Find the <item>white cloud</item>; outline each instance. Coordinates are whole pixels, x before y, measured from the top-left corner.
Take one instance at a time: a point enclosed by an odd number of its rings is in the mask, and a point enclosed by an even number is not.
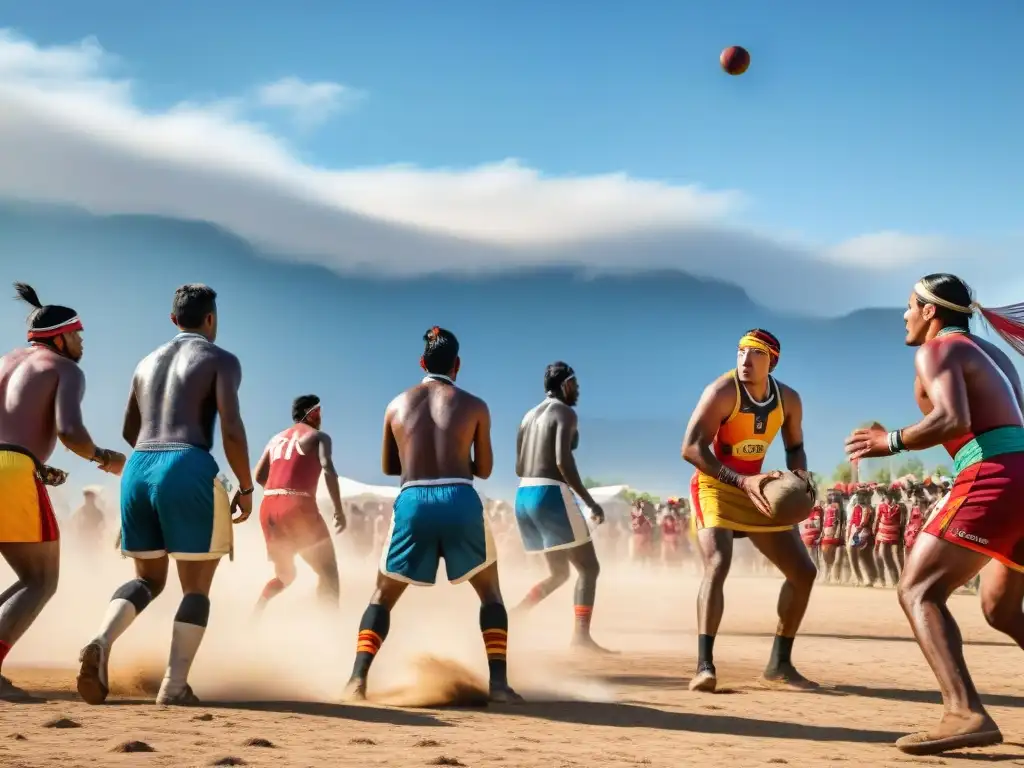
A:
[[[319,126],[338,113],[350,109],[363,99],[365,94],[358,90],[339,83],[326,81],[308,83],[296,77],[285,77],[274,82],[265,84],[257,89],[256,94],[257,103],[263,107],[284,110],[290,113],[295,122],[300,128],[307,129]]]
[[[594,176],[548,177],[512,159],[468,169],[422,169],[409,165],[341,170],[304,163],[281,137],[247,118],[242,99],[203,104],[184,102],[165,110],[145,111],[134,100],[132,83],[113,74],[116,61],[94,41],[44,47],[0,29],[0,197],[75,205],[98,214],[145,213],[208,221],[224,227],[283,257],[318,262],[336,269],[371,268],[384,273],[411,274],[446,270],[475,271],[557,264],[609,269],[675,268],[739,283],[766,305],[832,314],[879,301],[902,303],[906,287],[922,269],[954,268],[963,261],[943,239],[887,232],[864,235],[839,244],[823,244],[744,228],[735,223],[746,201],[740,193],[636,179],[621,173]],[[262,92],[267,101],[316,113],[339,95],[330,85],[285,80]],[[806,296],[823,291],[834,297],[824,306],[809,306]]]

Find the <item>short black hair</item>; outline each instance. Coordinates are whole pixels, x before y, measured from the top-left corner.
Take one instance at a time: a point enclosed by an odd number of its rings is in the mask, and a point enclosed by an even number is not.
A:
[[[425,344],[423,355],[423,362],[426,372],[437,375],[448,375],[454,368],[459,355],[459,343],[455,335],[450,331],[435,325],[425,333],[423,337]]]
[[[172,307],[172,313],[176,318],[178,326],[182,328],[197,328],[201,326],[206,316],[216,311],[216,303],[217,293],[205,284],[183,284],[175,292]]]
[[[320,397],[311,394],[297,396],[293,402],[291,411],[293,421],[296,423],[301,422],[312,409],[320,404]]]
[[[546,393],[558,396],[561,396],[561,385],[574,374],[574,370],[566,363],[562,361],[557,361],[548,365],[544,374],[544,389]]]
[[[947,273],[934,273],[921,278],[920,283],[930,292],[940,299],[959,306],[970,308],[973,302],[973,296],[970,288],[960,277]],[[970,313],[959,312],[934,303],[936,317],[947,327],[969,330]],[[919,306],[924,306],[930,302],[918,295],[916,299]]]

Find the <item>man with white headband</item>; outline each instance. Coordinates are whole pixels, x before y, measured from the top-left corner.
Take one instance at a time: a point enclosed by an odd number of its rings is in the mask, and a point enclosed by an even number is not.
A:
[[[905,314],[906,344],[918,348],[915,357],[915,396],[924,418],[912,426],[890,431],[878,424],[852,432],[845,445],[851,459],[889,456],[909,450],[921,450],[942,445],[954,459],[955,480],[949,492],[937,504],[907,558],[899,586],[899,599],[921,648],[938,681],[945,709],[937,727],[900,738],[895,745],[907,754],[928,755],[955,749],[1001,743],[1001,732],[984,707],[964,662],[962,635],[946,604],[949,596],[980,573],[982,606],[988,623],[1024,647],[1024,394],[1019,376],[1010,358],[999,347],[970,333],[969,320],[976,312],[1015,350],[1024,355],[1024,304],[996,309],[983,308],[973,300],[968,284],[952,274],[938,273],[923,277],[913,288]]]
[[[67,449],[113,474],[120,474],[125,461],[123,454],[97,447],[83,423],[81,409],[86,377],[78,364],[83,354],[82,323],[74,309],[57,305],[43,305],[30,285],[15,283],[18,297],[33,308],[28,321],[28,345],[0,357],[0,548],[0,554],[14,572],[17,581],[0,595],[0,672],[8,652],[32,624],[58,588],[60,549],[58,526],[46,487],[63,484],[67,473],[44,464],[50,458],[58,439]],[[0,674],[0,701],[18,701],[30,697]]]
[[[548,577],[533,587],[517,608],[517,612],[531,609],[568,580],[570,563],[577,573],[574,602],[573,647],[596,652],[607,652],[592,639],[590,629],[595,597],[597,579],[600,569],[587,521],[577,505],[573,493],[588,507],[591,521],[596,525],[604,522],[604,512],[591,496],[580,477],[573,454],[579,442],[578,421],[574,407],[578,401],[579,387],[575,372],[564,362],[558,361],[548,366],[544,375],[545,399],[524,416],[517,433],[516,472],[521,479],[515,502],[515,516],[524,548],[527,553],[544,554],[549,570]]]
[[[374,659],[389,632],[392,609],[409,585],[433,586],[441,558],[445,561],[446,576],[451,583],[469,582],[480,599],[479,624],[488,663],[491,700],[501,702],[522,701],[507,682],[508,615],[500,591],[495,546],[479,494],[473,487],[473,477],[488,478],[493,470],[490,412],[485,402],[454,384],[460,370],[459,342],[451,331],[435,326],[424,335],[425,348],[419,362],[427,377],[395,398],[386,409],[382,447],[382,470],[385,475],[402,477],[402,488],[394,503],[391,526],[384,543],[376,587],[359,625],[354,666],[346,691],[349,699],[361,700],[366,698],[368,675]]]
[[[255,482],[264,488],[260,511],[260,522],[275,575],[265,586],[256,606],[257,613],[262,612],[268,602],[291,584],[296,577],[295,556],[300,556],[313,569],[318,579],[317,595],[325,605],[337,609],[339,598],[339,579],[337,561],[330,533],[319,511],[316,498],[321,473],[333,505],[335,528],[339,534],[345,530],[346,522],[342,506],[338,476],[333,464],[331,437],[321,429],[322,411],[320,399],[315,395],[301,395],[294,400],[292,406],[293,425],[270,440],[255,467]]]
[[[763,465],[768,448],[780,432],[785,446],[787,467],[811,484],[803,442],[801,399],[796,391],[772,377],[782,351],[777,337],[762,329],[752,329],[739,338],[735,367],[707,386],[691,417],[682,448],[682,457],[697,469],[691,482],[691,505],[698,549],[703,563],[703,578],[698,597],[698,667],[689,689],[712,693],[718,685],[712,650],[724,610],[724,585],[731,565],[734,538],[748,537],[756,549],[786,577],[779,600],[779,619],[771,655],[763,675],[764,684],[802,690],[818,686],[798,673],[791,660],[792,647],[818,573],[794,525],[780,525],[771,519],[769,505],[761,490]]]

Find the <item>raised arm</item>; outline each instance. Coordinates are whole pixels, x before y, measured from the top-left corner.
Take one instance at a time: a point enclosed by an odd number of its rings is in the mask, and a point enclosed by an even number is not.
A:
[[[715,435],[721,426],[729,417],[736,403],[735,385],[731,378],[723,377],[705,388],[688,424],[681,451],[682,458],[706,475],[713,477],[736,487],[741,487],[741,476],[724,466],[712,452],[711,445]]]
[[[558,407],[553,411],[556,427],[555,439],[556,463],[559,471],[564,481],[586,506],[592,508],[597,505],[580,477],[573,453],[573,449],[578,427],[578,418],[575,411],[568,406]]]
[[[492,474],[494,458],[491,437],[491,421],[489,409],[485,403],[481,401],[479,415],[476,426],[473,445],[472,471],[473,475],[482,479],[486,479]]]
[[[219,361],[215,384],[216,403],[220,419],[224,453],[231,469],[238,481],[242,490],[254,488],[250,465],[246,431],[241,415],[238,394],[242,377],[241,364],[235,356],[223,351]]]

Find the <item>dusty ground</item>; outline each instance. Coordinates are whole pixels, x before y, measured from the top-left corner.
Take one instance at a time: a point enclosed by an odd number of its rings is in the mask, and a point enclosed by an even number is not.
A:
[[[693,577],[605,568],[600,593],[594,634],[623,655],[599,660],[574,660],[563,651],[571,625],[571,589],[566,588],[511,631],[511,680],[533,703],[474,710],[437,707],[344,706],[334,702],[352,662],[355,629],[372,581],[373,564],[358,566],[346,580],[342,619],[312,618],[308,582],[295,585],[255,628],[244,618],[266,575],[266,565],[255,555],[225,567],[216,588],[211,628],[192,674],[193,688],[208,703],[194,710],[162,710],[144,692],[161,672],[177,597],[173,588],[131,628],[116,651],[120,695],[105,707],[89,708],[72,697],[76,649],[93,633],[113,586],[123,580],[131,566],[106,555],[102,566],[69,563],[61,593],[8,660],[7,675],[46,698],[41,704],[0,705],[0,766],[169,766],[212,765],[293,766],[577,766],[794,765],[954,765],[967,761],[1024,763],[1024,726],[1021,651],[985,626],[976,597],[956,596],[951,608],[964,627],[968,661],[1008,742],[999,748],[928,758],[906,758],[890,745],[900,734],[933,721],[939,713],[934,681],[910,635],[892,591],[821,587],[815,596],[794,656],[803,672],[828,686],[820,694],[759,691],[755,680],[770,647],[778,580],[734,577],[728,589],[726,627],[716,649],[719,673],[730,692],[712,696],[688,693],[686,685],[695,661],[694,610],[696,583]],[[485,672],[472,590],[443,585],[431,590],[411,590],[394,614],[391,637],[377,661],[370,690],[413,705],[445,701],[449,685]],[[528,587],[532,574],[511,566],[503,572],[507,601],[514,604]],[[154,751],[146,753],[115,751],[127,741],[143,742]],[[423,652],[452,662],[424,662]]]

